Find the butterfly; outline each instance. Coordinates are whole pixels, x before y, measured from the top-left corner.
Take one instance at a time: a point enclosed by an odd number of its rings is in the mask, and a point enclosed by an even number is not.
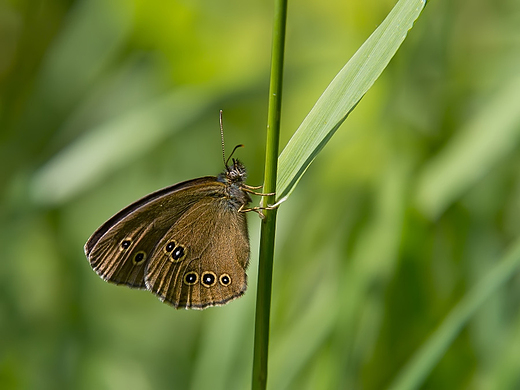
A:
[[[85,245],[84,250],[92,268],[105,281],[151,291],[163,301],[177,308],[203,309],[210,306],[222,305],[243,295],[247,287],[247,270],[250,254],[250,248],[246,217],[247,211],[260,211],[261,207],[247,208],[251,200],[250,193],[262,195],[252,190],[260,188],[245,185],[246,167],[237,159],[232,158],[232,163],[228,165],[229,158],[224,162],[225,170],[217,176],[207,176],[182,182],[149,194],[119,211],[94,232]],[[221,118],[221,133],[223,138]]]

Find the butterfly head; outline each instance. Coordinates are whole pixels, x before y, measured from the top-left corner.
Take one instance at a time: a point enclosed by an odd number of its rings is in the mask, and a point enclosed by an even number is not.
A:
[[[237,159],[233,158],[232,161],[232,165],[227,165],[225,171],[219,175],[219,180],[231,184],[236,183],[238,184],[243,183],[246,179],[246,169],[244,165]]]

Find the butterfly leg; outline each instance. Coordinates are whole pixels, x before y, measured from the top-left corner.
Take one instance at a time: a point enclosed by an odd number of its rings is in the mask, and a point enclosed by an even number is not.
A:
[[[244,184],[242,184],[242,187],[246,187],[245,188],[253,190],[262,188],[263,187],[262,185],[258,186],[251,186]]]
[[[262,210],[270,210],[278,208],[278,205],[280,204],[276,204],[276,205],[264,207],[262,206],[258,206],[250,208],[245,209],[244,207],[243,209],[243,205],[239,208],[238,212],[256,212],[263,220],[265,217],[265,216],[262,212]]]
[[[275,195],[275,193],[262,193],[256,192],[250,189],[250,188],[254,188],[256,187],[252,187],[248,188],[248,187],[243,186],[241,187],[243,191],[259,196],[268,196]]]
[[[261,219],[265,219],[265,215],[263,214],[261,210],[265,209],[264,208],[256,207],[245,209],[243,209],[242,207],[237,211],[241,212],[245,212],[244,213],[253,211],[257,213]]]

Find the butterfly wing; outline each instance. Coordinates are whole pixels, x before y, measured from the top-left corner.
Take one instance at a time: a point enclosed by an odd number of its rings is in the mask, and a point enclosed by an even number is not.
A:
[[[96,231],[85,245],[85,252],[93,269],[105,280],[117,284],[124,284],[137,288],[146,288],[177,308],[200,308],[222,304],[243,294],[247,285],[245,272],[249,259],[249,243],[245,213],[238,212],[236,201],[230,201],[228,187],[213,177],[206,177],[177,184],[146,196],[117,213]]]
[[[228,198],[223,197],[208,197],[201,199],[181,216],[162,238],[147,267],[145,278],[147,287],[164,301],[178,308],[190,308],[201,309],[208,306],[221,305],[242,295],[247,287],[246,269],[249,261],[249,242],[245,214],[237,211],[236,207],[230,204]]]
[[[123,284],[136,288],[146,288],[144,277],[145,270],[151,254],[162,237],[174,223],[191,205],[207,194],[197,190],[216,182],[216,177],[209,176],[176,184],[150,194],[131,204],[116,214],[101,226],[89,239],[84,247],[85,253],[92,267],[104,280],[117,284]]]

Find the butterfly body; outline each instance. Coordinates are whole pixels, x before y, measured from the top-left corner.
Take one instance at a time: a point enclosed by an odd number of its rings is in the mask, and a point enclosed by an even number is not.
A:
[[[92,235],[85,245],[85,253],[93,269],[106,281],[150,290],[162,300],[178,308],[189,308],[202,309],[209,306],[221,305],[242,295],[248,286],[246,272],[250,251],[246,217],[243,209],[252,201],[245,188],[246,169],[238,160],[233,159],[233,165],[229,166],[217,177],[209,176],[182,182],[150,194],[128,206],[113,216]]]

